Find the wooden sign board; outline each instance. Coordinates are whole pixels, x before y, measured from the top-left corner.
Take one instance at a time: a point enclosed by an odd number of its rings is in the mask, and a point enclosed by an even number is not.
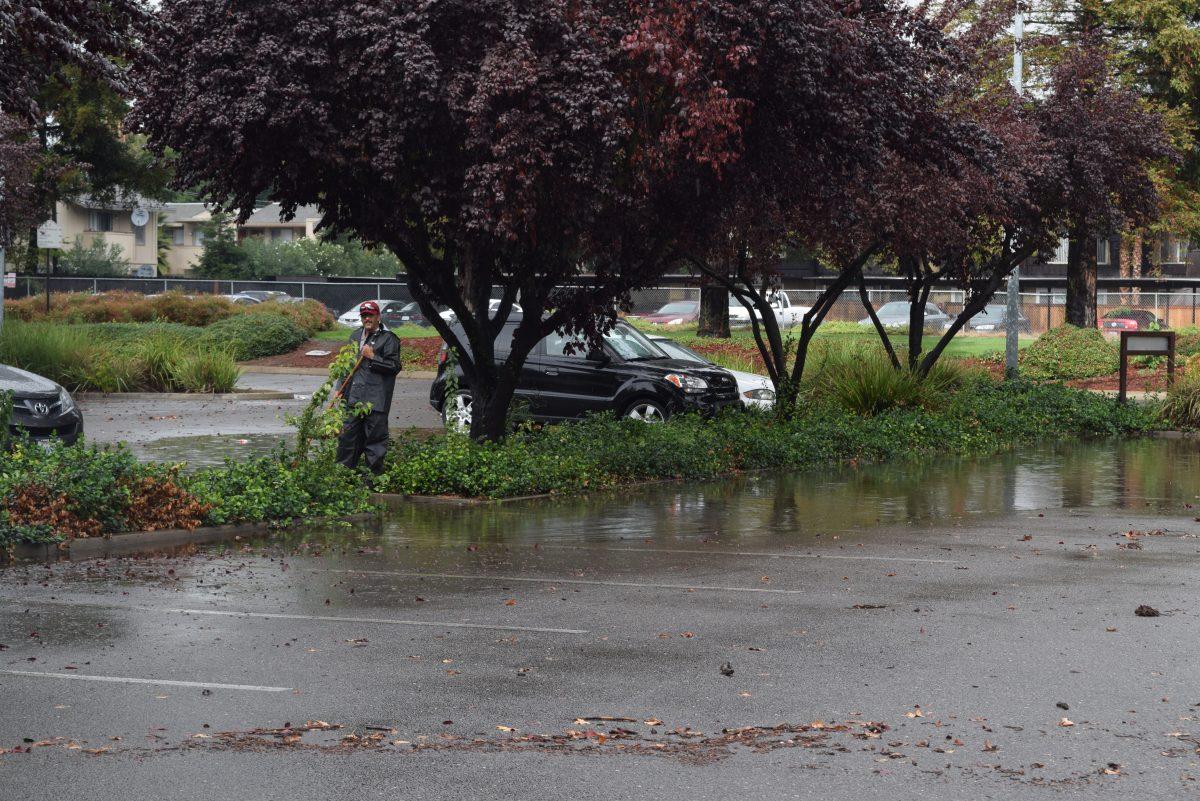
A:
[[[1128,364],[1130,356],[1167,356],[1168,384],[1172,384],[1174,379],[1175,353],[1175,343],[1176,333],[1172,331],[1121,331],[1120,336],[1120,367],[1119,400],[1125,403],[1127,396]]]

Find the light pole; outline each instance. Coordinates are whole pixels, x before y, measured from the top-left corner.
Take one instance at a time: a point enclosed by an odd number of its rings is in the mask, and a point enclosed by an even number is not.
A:
[[[1006,312],[1005,375],[1010,381],[1018,378],[1018,350],[1020,303],[1019,293],[1020,265],[1018,264],[1011,273],[1007,283]],[[1020,97],[1023,93],[1023,58],[1022,47],[1024,23],[1023,8],[1018,4],[1014,21],[1014,47],[1011,83],[1015,92]]]

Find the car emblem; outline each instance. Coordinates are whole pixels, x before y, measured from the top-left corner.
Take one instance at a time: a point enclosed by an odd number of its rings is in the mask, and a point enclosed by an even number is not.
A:
[[[34,414],[38,416],[45,416],[49,414],[50,408],[48,404],[44,402],[35,402],[32,407]]]

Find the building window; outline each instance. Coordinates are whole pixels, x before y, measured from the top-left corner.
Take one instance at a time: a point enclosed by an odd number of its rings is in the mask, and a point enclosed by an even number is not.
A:
[[[89,213],[89,230],[99,232],[111,232],[113,229],[113,220],[112,213],[107,211],[91,210]]]
[[[205,234],[203,230],[197,227],[193,232],[193,244],[196,246],[203,246],[204,242]]]
[[[1064,265],[1068,263],[1068,258],[1069,240],[1065,238],[1059,240],[1058,246],[1054,254],[1048,263],[1054,265]]]
[[[1106,239],[1097,239],[1096,261],[1098,265],[1108,265],[1110,262],[1110,242]]]
[[[1189,249],[1189,243],[1185,240],[1178,239],[1174,237],[1166,236],[1160,242],[1160,262],[1166,264],[1181,264],[1186,263]]]
[[[183,226],[179,226],[171,228],[171,241],[173,245],[178,245],[182,246],[184,243],[184,231]]]
[[[289,228],[280,228],[276,229],[270,229],[270,240],[275,241],[289,242],[293,241],[293,231]]]
[[[144,246],[146,243],[146,239],[145,226],[133,226],[135,240],[135,244],[139,246]]]

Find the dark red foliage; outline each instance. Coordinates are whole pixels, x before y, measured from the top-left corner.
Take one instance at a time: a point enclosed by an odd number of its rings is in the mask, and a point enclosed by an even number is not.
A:
[[[753,153],[763,176],[776,164],[804,182],[787,188],[813,216],[838,198],[841,187],[865,175],[887,144],[931,135],[921,111],[933,97],[923,78],[936,35],[889,0],[847,4],[830,0],[583,0],[451,0],[417,4],[395,0],[259,0],[253,3],[168,0],[135,74],[145,89],[136,112],[154,147],[178,150],[180,183],[204,187],[208,198],[247,214],[263,193],[289,208],[309,202],[322,207],[325,225],[389,247],[403,260],[412,291],[440,332],[455,346],[475,397],[475,435],[498,436],[520,365],[541,335],[563,325],[594,336],[633,290],[662,274],[686,232],[712,228],[731,203],[739,164]],[[492,362],[494,336],[517,299],[526,311],[505,361],[498,369]],[[452,331],[437,319],[435,303],[454,309],[463,331]],[[503,299],[497,315],[486,312],[493,291]]]

